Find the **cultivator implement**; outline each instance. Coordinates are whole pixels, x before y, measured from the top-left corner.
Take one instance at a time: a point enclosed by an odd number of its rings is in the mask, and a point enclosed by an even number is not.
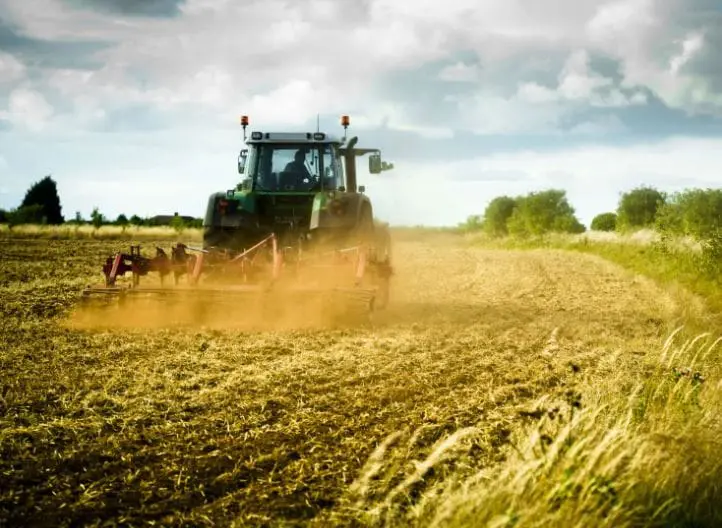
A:
[[[303,251],[300,246],[282,246],[275,235],[271,234],[248,249],[235,253],[226,250],[195,248],[179,243],[168,252],[158,246],[154,257],[142,256],[140,245],[131,246],[129,253],[121,252],[108,257],[103,267],[105,283],[88,287],[82,291],[83,305],[117,303],[127,306],[129,299],[134,303],[161,301],[166,308],[187,309],[185,316],[194,319],[217,316],[227,316],[234,309],[239,310],[238,317],[255,318],[272,318],[290,313],[310,316],[368,316],[378,304],[385,304],[391,270],[387,262],[380,262],[370,250],[361,245],[324,251]]]

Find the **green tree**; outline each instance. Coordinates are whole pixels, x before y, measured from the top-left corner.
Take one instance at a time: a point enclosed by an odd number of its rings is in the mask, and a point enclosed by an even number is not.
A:
[[[97,229],[103,225],[106,221],[104,215],[100,213],[98,207],[94,207],[91,213],[91,222],[93,226]]]
[[[465,222],[459,224],[459,228],[464,231],[470,232],[477,231],[481,229],[483,225],[483,220],[481,215],[471,215],[467,217]]]
[[[117,225],[125,227],[129,224],[129,220],[128,219],[123,213],[119,214],[114,223]]]
[[[722,189],[688,189],[680,193],[676,193],[669,201],[670,209],[674,211],[675,224],[678,234],[689,235],[698,238],[702,238],[719,233],[722,228]]]
[[[194,218],[193,220],[188,223],[188,227],[193,228],[202,228],[204,219],[202,218]]]
[[[617,217],[616,213],[612,212],[608,212],[599,214],[593,218],[590,226],[592,230],[599,231],[616,231]]]
[[[551,232],[580,233],[585,231],[584,225],[576,218],[574,209],[569,203],[566,197],[566,191],[554,189],[537,192],[534,192],[516,199],[517,205],[507,223],[509,233],[517,236],[540,235]]]
[[[623,193],[620,199],[617,210],[617,228],[621,229],[651,227],[655,222],[657,213],[666,202],[666,198],[665,194],[652,187],[646,186],[640,186],[626,193]]]
[[[8,221],[7,218],[7,211],[3,209],[0,209],[0,223],[5,223]]]
[[[483,227],[486,233],[492,236],[506,236],[509,232],[507,223],[517,205],[517,200],[508,196],[500,196],[491,200],[484,211],[483,220]]]
[[[135,214],[130,217],[129,222],[131,225],[138,226],[142,226],[144,222],[142,218]]]
[[[179,233],[182,232],[185,227],[185,223],[182,217],[176,212],[170,222],[170,226]]]
[[[43,223],[45,218],[42,206],[43,205],[37,204],[20,207],[7,213],[7,221],[11,227],[24,224],[34,224]]]
[[[20,206],[21,208],[30,206],[39,205],[41,208],[40,222],[55,225],[62,224],[64,220],[56,183],[49,174],[39,181],[33,184],[28,190]]]

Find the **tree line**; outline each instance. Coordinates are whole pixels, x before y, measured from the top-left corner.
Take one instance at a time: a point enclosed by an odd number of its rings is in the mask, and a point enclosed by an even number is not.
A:
[[[174,215],[158,215],[150,217],[141,217],[135,214],[129,217],[124,214],[120,214],[113,220],[102,214],[96,206],[92,211],[89,219],[83,218],[80,212],[76,212],[73,219],[66,221],[62,213],[62,208],[56,181],[48,175],[37,182],[33,183],[27,191],[20,205],[16,208],[8,211],[0,209],[0,223],[5,223],[11,226],[26,224],[53,225],[69,224],[74,225],[92,225],[96,228],[106,225],[114,225],[123,227],[132,226],[151,226],[168,225],[175,228],[187,228],[202,227],[203,219],[186,216]]]
[[[647,228],[670,234],[705,239],[718,234],[722,231],[722,189],[705,189],[695,188],[669,194],[650,186],[640,186],[620,195],[616,210],[604,212],[595,216],[589,226],[591,230],[625,232],[638,229]],[[548,233],[582,233],[587,229],[577,218],[564,190],[550,189],[514,197],[503,195],[491,200],[482,215],[471,216],[461,227],[468,231],[480,230],[493,237],[542,235]]]

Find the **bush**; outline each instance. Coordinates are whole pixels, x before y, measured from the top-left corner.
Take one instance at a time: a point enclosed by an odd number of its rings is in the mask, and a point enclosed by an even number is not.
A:
[[[704,237],[701,244],[700,267],[707,276],[717,282],[722,282],[722,229],[718,229]]]
[[[495,236],[504,236],[508,234],[508,221],[517,205],[516,199],[506,196],[501,196],[493,199],[486,207],[483,217],[483,228],[488,235]]]
[[[602,213],[594,217],[592,221],[590,226],[592,230],[599,231],[605,231],[607,232],[616,230],[617,221],[617,217],[616,213],[612,212],[608,212],[606,213]]]
[[[99,210],[96,206],[91,213],[91,222],[93,226],[97,229],[101,227],[106,222],[105,218],[103,214],[99,212]]]
[[[12,227],[17,225],[30,224],[46,224],[46,216],[44,215],[43,206],[39,204],[24,206],[6,213],[7,223]]]
[[[722,228],[722,189],[690,189],[676,193],[670,197],[658,213],[656,223],[658,229],[669,233],[684,236],[690,236],[700,239],[716,235]]]
[[[655,223],[658,210],[666,203],[666,198],[665,194],[651,187],[645,186],[641,186],[621,195],[617,211],[617,219],[616,228],[621,229],[651,227]]]
[[[466,221],[458,226],[462,231],[472,232],[481,230],[483,227],[483,217],[480,215],[471,215],[467,217]]]
[[[584,232],[585,228],[574,215],[574,208],[568,203],[565,190],[552,189],[539,192],[534,192],[516,199],[516,206],[507,223],[509,233],[517,236],[540,235],[551,232],[572,233],[579,233]]]

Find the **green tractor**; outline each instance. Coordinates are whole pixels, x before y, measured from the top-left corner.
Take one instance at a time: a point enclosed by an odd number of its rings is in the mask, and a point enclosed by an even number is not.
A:
[[[379,149],[356,148],[357,136],[348,140],[319,132],[286,133],[253,131],[249,140],[244,132],[248,121],[243,117],[244,138],[247,148],[242,149],[238,158],[238,171],[242,179],[236,189],[215,193],[209,199],[204,224],[204,247],[237,250],[248,247],[273,232],[286,243],[295,244],[342,242],[355,234],[371,236],[376,232],[371,201],[365,193],[365,186],[357,184],[356,158],[369,154],[368,165],[370,174],[378,174],[394,166],[382,161]],[[348,121],[344,120],[344,128],[348,127]]]
[[[235,189],[210,195],[204,222],[203,249],[210,251],[226,251],[237,255],[273,236],[284,255],[284,263],[298,263],[301,257],[358,248],[365,252],[366,263],[379,289],[375,307],[384,307],[388,299],[388,278],[390,274],[391,244],[388,226],[374,220],[373,206],[362,185],[357,183],[357,158],[368,155],[368,170],[373,175],[392,169],[393,165],[382,160],[379,149],[357,147],[358,137],[353,137],[347,141],[345,132],[349,124],[348,116],[342,116],[343,138],[320,132],[271,132],[253,131],[247,138],[248,117],[243,115],[241,121],[245,146],[238,155],[238,172],[242,179]]]
[[[229,299],[234,306],[243,305],[242,296],[248,293],[281,293],[283,305],[299,306],[300,301],[288,301],[296,291],[295,299],[306,300],[316,292],[323,299],[353,298],[371,311],[388,305],[391,269],[391,243],[388,225],[375,221],[372,202],[357,181],[357,159],[368,154],[368,171],[374,175],[392,169],[393,165],[382,160],[379,149],[357,147],[358,137],[346,139],[349,116],[342,116],[343,138],[320,132],[270,132],[254,131],[247,138],[248,117],[242,116],[244,146],[238,157],[239,183],[235,188],[209,196],[203,227],[203,246],[196,249],[179,242],[169,253],[158,247],[154,257],[141,256],[140,246],[132,246],[130,253],[118,253],[108,258],[104,266],[105,285],[86,288],[83,297],[112,296],[127,298],[129,294],[191,294],[196,298],[206,295],[214,299]],[[140,277],[158,271],[161,286],[140,286]],[[116,281],[127,272],[132,273],[131,284],[124,286]],[[174,287],[168,287],[164,280],[169,274],[174,277]],[[187,276],[187,284],[179,284],[180,276]]]

